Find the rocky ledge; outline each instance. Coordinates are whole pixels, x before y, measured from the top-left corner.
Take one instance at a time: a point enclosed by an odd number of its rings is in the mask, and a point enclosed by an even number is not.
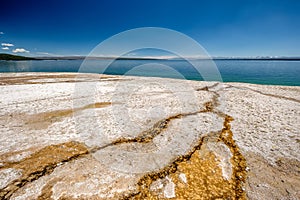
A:
[[[272,86],[236,83],[202,82],[170,79],[88,74],[53,73],[9,73],[0,75],[0,199],[300,199],[300,122],[300,87]]]

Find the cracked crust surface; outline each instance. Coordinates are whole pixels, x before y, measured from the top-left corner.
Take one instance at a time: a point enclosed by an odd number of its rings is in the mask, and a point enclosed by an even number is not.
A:
[[[299,87],[264,86],[238,83],[224,83],[202,82],[156,78],[110,76],[91,74],[44,73],[22,73],[18,74],[1,74],[0,121],[0,167],[0,195],[1,199],[210,199],[214,198],[227,199],[274,199],[299,199],[299,142]]]

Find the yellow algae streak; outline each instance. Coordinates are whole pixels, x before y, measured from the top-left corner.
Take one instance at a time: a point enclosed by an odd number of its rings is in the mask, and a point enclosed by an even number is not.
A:
[[[209,135],[202,139],[196,147],[192,150],[190,154],[177,159],[169,166],[156,173],[148,174],[141,179],[138,184],[139,192],[123,198],[126,199],[146,199],[150,200],[163,199],[193,199],[197,200],[216,199],[246,199],[246,195],[243,186],[246,179],[246,161],[240,152],[232,137],[232,133],[230,129],[230,121],[234,120],[229,116],[225,116],[223,129],[216,135]],[[231,152],[232,156],[230,160],[232,172],[228,181],[222,173],[221,157],[212,149],[207,148],[207,142],[212,142],[218,145],[225,144]],[[152,188],[157,182],[156,187]],[[172,194],[167,197],[166,194]]]
[[[178,170],[175,174],[169,175],[172,179],[176,186],[176,199],[215,199],[219,198],[224,199],[229,199],[235,195],[234,186],[231,181],[228,181],[223,178],[221,169],[219,166],[219,162],[215,155],[211,152],[200,153],[203,155],[199,155],[198,151],[191,156],[191,158],[189,161],[178,164]],[[185,174],[188,183],[184,183],[179,177],[180,172],[181,173]]]
[[[168,175],[168,177],[175,185],[175,197],[171,199],[198,199],[196,200],[205,199],[235,199],[236,194],[235,187],[235,183],[231,180],[225,180],[222,174],[222,170],[219,164],[220,163],[218,159],[213,152],[206,149],[201,149],[194,152],[191,156],[189,160],[183,162],[177,163],[177,171],[174,173]],[[146,199],[169,199],[171,198],[165,198],[163,194],[165,189],[165,187],[155,191],[150,191],[146,192]],[[186,182],[180,178],[180,174],[184,174],[186,178]]]

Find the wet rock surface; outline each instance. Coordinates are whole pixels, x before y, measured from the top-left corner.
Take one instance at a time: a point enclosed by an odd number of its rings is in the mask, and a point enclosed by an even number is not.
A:
[[[91,74],[47,73],[0,74],[0,199],[299,199],[300,177],[300,123],[300,87],[269,86],[240,83],[227,83],[205,82],[144,77],[114,76]]]

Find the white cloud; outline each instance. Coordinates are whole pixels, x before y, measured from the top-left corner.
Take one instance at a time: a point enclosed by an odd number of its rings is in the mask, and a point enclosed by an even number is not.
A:
[[[3,35],[4,33],[5,32],[0,32],[0,35]]]
[[[7,47],[2,47],[3,50],[9,50],[9,48]]]
[[[14,46],[14,44],[8,43],[2,43],[1,45],[5,47],[10,47]]]
[[[14,53],[27,53],[31,52],[23,48],[17,48],[12,51]]]

